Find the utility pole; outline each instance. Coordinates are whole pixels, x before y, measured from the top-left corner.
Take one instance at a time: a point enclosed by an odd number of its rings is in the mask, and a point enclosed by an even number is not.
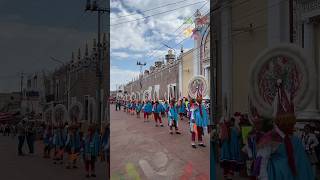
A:
[[[24,74],[25,73],[21,72],[21,76],[20,89],[20,108],[22,111],[22,107],[23,93],[23,84]]]
[[[139,75],[140,83],[139,81],[140,85],[140,88],[142,88],[142,75],[143,77],[142,68],[144,65],[145,67],[147,63],[146,62],[142,63],[139,61],[137,61],[137,66],[140,66],[140,77]]]
[[[97,95],[96,99],[97,109],[97,120],[99,128],[101,129],[101,124],[102,120],[101,118],[102,100],[101,95],[102,87],[103,71],[103,67],[101,56],[101,15],[105,12],[107,12],[107,9],[98,7],[97,1],[96,0],[91,3],[91,0],[87,0],[85,11],[97,12],[98,14],[98,38],[98,46],[97,44],[98,49],[98,53],[97,72],[98,83],[97,86]]]

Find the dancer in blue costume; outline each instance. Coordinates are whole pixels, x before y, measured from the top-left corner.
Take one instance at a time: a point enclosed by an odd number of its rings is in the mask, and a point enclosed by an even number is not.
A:
[[[140,100],[139,100],[136,106],[136,110],[137,118],[140,118],[140,113],[142,109],[142,105],[143,106]]]
[[[85,168],[87,173],[86,177],[96,177],[95,170],[95,164],[99,155],[100,147],[100,139],[98,131],[92,126],[91,125],[88,129],[88,132],[85,138],[84,143],[84,150],[85,156],[84,154]]]
[[[277,91],[274,103],[274,128],[262,137],[258,144],[258,158],[256,163],[259,170],[259,174],[258,178],[262,180],[314,180],[315,176],[312,170],[311,164],[300,140],[293,133],[296,120],[294,110],[293,97],[286,92],[282,84],[282,80],[278,80],[277,85]]]
[[[205,129],[207,129],[208,121],[209,121],[208,112],[207,112],[205,107],[202,103],[202,96],[198,96],[196,100],[196,102],[191,109],[191,119],[190,126],[192,137],[192,142],[191,144],[193,148],[196,148],[195,140],[197,135],[198,139],[198,145],[202,147],[206,147],[204,143],[202,138],[204,134]]]
[[[238,170],[239,166],[242,162],[240,154],[240,131],[239,126],[235,123],[235,119],[232,117],[229,122],[223,118],[222,121],[220,125],[221,132],[220,136],[221,140],[221,145],[220,162],[222,167],[224,171],[224,177],[227,179],[231,179],[234,175],[234,173]]]
[[[168,116],[168,122],[170,129],[170,134],[173,134],[173,130],[172,129],[174,126],[176,134],[182,134],[179,131],[178,127],[178,123],[179,119],[178,117],[177,108],[175,104],[175,102],[176,101],[172,100],[169,107]]]
[[[132,101],[131,106],[131,115],[135,115],[134,114],[136,111],[136,102],[134,101]]]
[[[148,100],[145,104],[143,108],[144,114],[144,122],[149,122],[149,118],[152,112],[152,106],[151,101]]]
[[[64,147],[66,139],[66,134],[65,136],[64,130],[62,125],[58,125],[54,131],[54,135],[53,142],[55,148],[54,163],[55,164],[59,163],[62,164],[63,164],[63,155]]]
[[[164,112],[164,107],[160,104],[158,100],[157,100],[154,105],[153,108],[154,119],[156,124],[155,126],[158,127],[159,125],[160,122],[160,126],[163,127],[162,119],[160,115],[160,113]],[[158,122],[159,120],[159,124]]]
[[[168,118],[169,106],[168,101],[166,100],[164,100],[163,107],[164,105],[165,112],[165,116],[167,116]]]
[[[183,118],[185,113],[186,107],[185,106],[185,102],[184,104],[182,99],[180,99],[178,103],[177,109],[178,107],[178,113],[181,121],[182,119],[183,121]]]
[[[77,156],[79,155],[80,149],[80,138],[79,131],[77,126],[73,125],[74,126],[69,127],[69,129],[65,146],[67,153],[68,151],[69,160],[66,167],[68,169],[70,169],[72,165],[73,168],[77,168],[76,164],[77,160]]]

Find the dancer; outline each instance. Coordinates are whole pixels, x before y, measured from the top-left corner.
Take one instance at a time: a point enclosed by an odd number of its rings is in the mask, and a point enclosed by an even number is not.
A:
[[[172,129],[174,126],[176,134],[181,134],[178,129],[178,119],[179,119],[178,117],[177,108],[175,104],[175,102],[176,101],[172,100],[169,107],[168,116],[168,121],[170,129],[170,134],[173,134],[173,131]]]
[[[176,108],[178,108],[178,112],[179,114],[180,120],[184,120],[183,119],[185,112],[186,109],[185,104],[184,104],[182,99],[180,99],[178,103],[178,107]]]
[[[73,168],[77,168],[76,164],[77,160],[80,150],[80,138],[78,129],[75,125],[70,127],[69,126],[69,130],[66,142],[66,148],[68,155],[68,162],[66,168],[69,169],[72,167]]]
[[[208,121],[208,114],[203,104],[202,103],[202,96],[198,94],[195,105],[194,103],[192,108],[191,106],[191,120],[190,125],[192,137],[192,143],[191,143],[193,148],[196,148],[195,140],[197,135],[198,137],[198,145],[202,147],[206,147],[204,143],[203,142],[202,136],[204,135],[204,129],[208,128],[207,127]]]
[[[54,164],[63,164],[64,146],[65,146],[66,136],[64,133],[64,130],[62,125],[60,125],[55,129],[54,134],[54,140],[53,142],[55,150],[54,159]]]
[[[88,128],[88,133],[84,141],[84,146],[85,160],[84,158],[85,164],[85,168],[87,173],[86,177],[96,177],[95,170],[95,165],[97,158],[99,154],[99,144],[100,142],[99,135],[93,126],[92,126]]]
[[[144,114],[144,122],[149,122],[149,116],[151,115],[152,111],[152,105],[150,101],[148,99],[143,108]]]
[[[140,113],[142,109],[143,105],[140,100],[139,100],[136,106],[136,112],[137,118],[140,118]]]
[[[131,108],[131,115],[134,115],[136,111],[136,105],[137,107],[136,102],[137,101],[132,101]]]
[[[49,125],[48,124],[44,132],[43,138],[44,148],[43,157],[46,158],[50,158],[50,155],[51,149],[53,145],[53,138],[52,127]]]
[[[273,129],[264,135],[258,143],[258,157],[256,162],[259,174],[258,178],[264,180],[276,180],[280,179],[293,180],[314,180],[315,176],[312,170],[311,164],[306,153],[302,143],[299,138],[293,135],[294,127],[296,120],[294,112],[293,96],[286,92],[281,80],[277,80],[277,89],[274,104],[274,125]]]
[[[160,126],[163,127],[162,119],[160,115],[160,113],[164,112],[164,109],[162,105],[158,103],[160,102],[157,100],[154,105],[153,108],[154,119],[156,123],[156,125],[154,126],[158,127],[160,122]],[[158,122],[159,120],[159,124]]]
[[[18,132],[18,154],[19,156],[23,156],[24,154],[22,150],[24,144],[26,132],[25,126],[26,122],[25,120],[21,120],[23,121],[19,123],[17,128]]]

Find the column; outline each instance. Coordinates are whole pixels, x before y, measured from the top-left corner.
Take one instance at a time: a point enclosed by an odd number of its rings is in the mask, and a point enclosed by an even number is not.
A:
[[[268,46],[271,47],[276,45],[280,43],[289,43],[290,41],[290,32],[289,27],[290,29],[289,22],[289,1],[277,0],[268,0],[268,29]]]
[[[314,37],[315,39],[314,32],[314,24],[306,20],[304,23],[304,47],[305,55],[306,55],[309,62],[307,63],[309,67],[308,68],[309,72],[311,76],[317,76],[317,73],[313,73],[311,72],[315,72],[315,44]],[[317,108],[316,103],[317,99],[316,97],[318,82],[309,82],[311,87],[310,90],[312,93],[312,98],[310,98],[310,101],[307,107],[301,111],[297,113],[298,118],[301,119],[319,119],[320,117],[319,111]],[[317,77],[314,77],[310,79],[317,79]]]
[[[232,111],[232,78],[233,73],[232,62],[232,32],[231,11],[231,6],[229,2],[230,1],[225,1],[222,3],[221,20],[221,56],[222,76],[222,80],[221,84],[222,88],[221,93],[222,91],[222,105],[224,108],[227,104],[228,109],[228,113],[223,110],[223,112],[222,112],[224,116],[229,116]],[[227,99],[227,102],[225,102],[225,99]]]

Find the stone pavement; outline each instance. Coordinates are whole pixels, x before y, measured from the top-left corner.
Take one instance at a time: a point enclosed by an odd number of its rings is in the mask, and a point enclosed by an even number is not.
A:
[[[17,156],[17,138],[7,137],[3,137],[1,134],[0,139],[0,161],[1,159],[0,168],[1,169],[0,178],[2,180],[82,180],[89,179],[85,177],[85,172],[83,164],[83,161],[78,162],[79,169],[69,170],[65,169],[65,166],[61,165],[55,165],[52,160],[42,158],[42,145],[40,141],[36,143],[35,149],[36,153],[33,155]],[[102,180],[106,180],[106,167],[105,163],[101,162],[97,162],[96,178],[88,178],[91,179]],[[24,153],[28,151],[25,143]]]
[[[191,148],[191,137],[187,120],[180,121],[181,135],[174,134],[170,135],[166,117],[164,120],[165,127],[155,127],[155,123],[153,119],[149,122],[144,122],[142,115],[139,120],[135,115],[133,116],[122,111],[115,111],[114,106],[111,106],[111,132],[110,136],[111,140],[111,180],[133,179],[136,180],[142,179],[159,180],[174,180],[178,179],[185,180],[193,179],[200,180],[209,180],[210,159],[209,135],[205,134],[205,142],[207,146],[206,148],[199,147],[196,149]],[[221,169],[217,167],[218,171],[218,179],[223,179]]]

